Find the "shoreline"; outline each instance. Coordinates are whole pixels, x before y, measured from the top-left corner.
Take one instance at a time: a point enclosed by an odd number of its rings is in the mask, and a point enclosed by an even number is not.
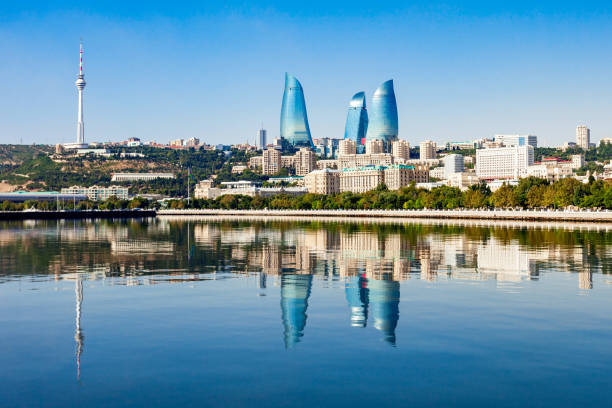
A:
[[[109,211],[0,211],[0,221],[23,220],[43,220],[66,219],[101,219],[124,218],[147,218],[156,216],[155,210],[124,210],[114,211]]]
[[[428,220],[435,221],[454,220],[488,222],[505,221],[534,223],[555,222],[589,224],[606,224],[612,226],[612,211],[588,211],[562,210],[558,211],[534,210],[233,210],[211,209],[183,209],[181,210],[130,210],[94,211],[0,211],[0,221],[17,220],[72,219],[153,218],[160,217],[177,218],[218,217],[229,218],[233,217],[267,219],[309,219],[380,220],[394,220],[394,222],[404,222],[412,220]]]
[[[369,218],[406,220],[415,219],[446,220],[471,220],[543,222],[547,221],[589,223],[612,223],[612,211],[588,211],[562,210],[558,211],[542,210],[413,210],[224,210],[214,209],[188,210],[157,210],[156,217],[175,217],[220,216],[257,217],[266,218],[270,217],[313,218]]]

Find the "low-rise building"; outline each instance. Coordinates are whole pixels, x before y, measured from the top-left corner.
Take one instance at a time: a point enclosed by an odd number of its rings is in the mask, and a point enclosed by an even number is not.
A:
[[[327,168],[332,169],[338,169],[338,160],[332,159],[328,160],[318,160],[316,163],[317,169],[323,169]]]
[[[149,181],[157,179],[174,179],[174,173],[116,173],[112,175],[111,180],[113,182],[122,182],[145,181]]]
[[[224,195],[244,195],[253,197],[257,196],[262,197],[268,197],[281,194],[296,196],[302,195],[307,193],[306,187],[261,187],[256,183],[248,181],[221,183],[225,188],[221,188],[213,187],[213,180],[204,180],[197,184],[193,195],[198,199],[215,199]]]
[[[418,166],[410,165],[395,164],[384,169],[384,184],[391,190],[397,190],[412,183],[423,183],[429,181],[429,171],[427,166],[422,165]]]
[[[369,154],[364,154],[346,155],[338,157],[338,169],[351,168],[355,168],[369,166],[389,166],[394,164],[393,156],[389,153]]]
[[[343,169],[340,174],[340,191],[343,192],[347,191],[355,193],[362,193],[376,189],[379,185],[384,183],[384,166],[366,166],[368,167],[347,168]]]
[[[245,165],[234,165],[233,167],[232,165],[231,173],[234,174],[240,174],[244,172],[248,167]]]
[[[430,170],[429,171],[429,177],[431,178],[438,179],[440,180],[445,178],[445,167],[436,167]]]
[[[340,192],[340,171],[328,169],[326,169],[312,171],[304,177],[304,184],[309,193],[322,194],[336,194]]]
[[[447,185],[451,187],[455,187],[460,189],[465,190],[471,186],[471,185],[478,184],[480,181],[474,172],[461,172],[457,173],[454,173],[449,176],[446,181]]]
[[[95,186],[88,187],[78,186],[74,186],[67,188],[61,188],[61,194],[86,195],[91,201],[104,201],[112,197],[115,197],[121,200],[129,200],[128,187],[116,186],[105,187]]]

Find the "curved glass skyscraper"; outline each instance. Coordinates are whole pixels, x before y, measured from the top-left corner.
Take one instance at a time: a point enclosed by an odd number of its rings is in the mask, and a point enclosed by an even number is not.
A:
[[[293,76],[286,73],[285,80],[285,86],[281,110],[280,129],[280,136],[286,140],[294,146],[304,146],[313,147],[313,143],[309,127],[303,89],[299,81]]]
[[[393,85],[393,80],[389,80],[385,82],[375,91],[369,111],[369,116],[370,120],[367,130],[367,140],[382,140],[387,144],[398,138],[398,117],[396,101]]]
[[[353,140],[357,146],[363,144],[362,141],[366,136],[368,125],[368,117],[366,107],[366,100],[364,92],[359,92],[353,96],[350,102],[349,107],[345,129],[345,133],[344,138]]]

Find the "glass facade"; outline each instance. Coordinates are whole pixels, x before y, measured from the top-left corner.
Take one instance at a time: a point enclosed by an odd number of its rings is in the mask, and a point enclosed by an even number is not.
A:
[[[374,93],[369,112],[370,119],[367,131],[367,140],[381,140],[388,144],[392,141],[398,139],[398,117],[396,101],[393,85],[393,80],[388,80],[381,85]]]
[[[313,147],[313,143],[309,127],[303,89],[299,81],[293,76],[286,73],[285,80],[285,86],[281,110],[280,131],[280,136],[294,146],[304,146]]]
[[[353,96],[350,102],[349,107],[345,129],[345,133],[344,138],[354,140],[358,146],[363,144],[363,140],[366,136],[368,125],[368,117],[366,107],[366,100],[364,92],[359,92]]]

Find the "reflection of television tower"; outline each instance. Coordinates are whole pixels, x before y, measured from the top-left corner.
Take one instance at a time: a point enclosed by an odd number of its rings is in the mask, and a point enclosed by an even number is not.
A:
[[[80,49],[80,69],[78,77],[75,83],[78,90],[78,115],[77,132],[77,136],[76,145],[82,145],[85,143],[84,134],[83,109],[83,91],[86,85],[84,78],[83,69],[83,47],[81,42]]]
[[[79,275],[78,274],[75,283],[76,316],[75,323],[75,333],[74,338],[76,342],[77,371],[77,379],[80,380],[80,359],[83,348],[83,343],[84,337],[82,333],[81,326],[81,309],[83,297],[83,285]]]

